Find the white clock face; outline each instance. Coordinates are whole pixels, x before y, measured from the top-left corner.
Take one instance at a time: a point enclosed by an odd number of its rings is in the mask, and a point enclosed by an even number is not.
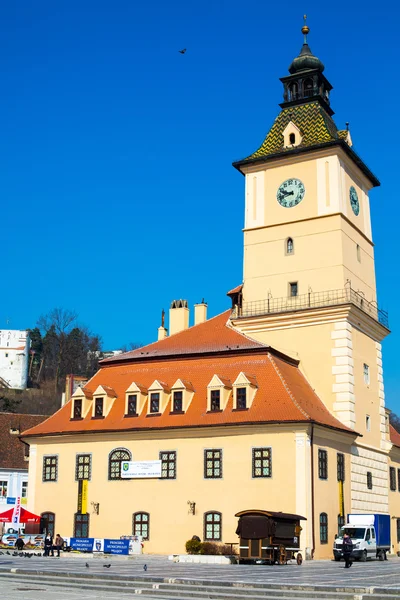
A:
[[[288,179],[282,183],[279,187],[277,191],[277,199],[280,205],[287,208],[290,208],[300,203],[304,197],[305,193],[305,187],[303,183],[298,179]]]

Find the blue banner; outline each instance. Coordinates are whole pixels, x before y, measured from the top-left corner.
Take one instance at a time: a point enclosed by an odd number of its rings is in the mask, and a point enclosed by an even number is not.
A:
[[[69,545],[73,551],[74,550],[75,550],[83,552],[92,552],[93,550],[94,542],[94,538],[70,538]]]
[[[7,497],[7,504],[15,504],[16,502],[16,497]]]
[[[129,540],[108,539],[104,539],[104,553],[128,555],[129,551]]]

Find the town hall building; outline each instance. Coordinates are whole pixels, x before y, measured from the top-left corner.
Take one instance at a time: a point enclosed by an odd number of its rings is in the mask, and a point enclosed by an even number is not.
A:
[[[193,534],[209,541],[236,542],[237,512],[251,508],[302,514],[301,548],[304,557],[331,558],[334,538],[348,513],[382,513],[392,515],[392,551],[398,551],[400,520],[400,437],[389,424],[389,414],[385,408],[381,343],[389,332],[388,315],[378,307],[369,200],[369,192],[380,183],[354,150],[349,129],[339,130],[334,123],[330,97],[332,86],[324,74],[324,65],[311,51],[307,41],[309,28],[303,25],[304,43],[283,81],[283,100],[279,114],[259,150],[233,165],[245,178],[244,264],[243,283],[228,292],[231,306],[223,313],[208,320],[205,302],[195,305],[195,325],[189,328],[189,309],[185,301],[173,301],[169,317],[169,336],[163,322],[155,343],[101,361],[99,371],[56,414],[23,434],[23,440],[30,444],[29,485],[29,510],[44,515],[63,536],[102,537],[142,534],[145,552],[182,553]],[[122,461],[162,461],[158,477],[123,478]],[[87,480],[88,511],[76,505],[80,480]]]

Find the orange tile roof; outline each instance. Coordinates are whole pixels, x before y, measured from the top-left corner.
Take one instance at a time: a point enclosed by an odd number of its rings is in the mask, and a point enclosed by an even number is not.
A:
[[[400,447],[400,433],[391,425],[389,425],[390,437],[392,444],[398,447]]]
[[[236,294],[242,291],[243,287],[243,284],[241,284],[237,286],[229,291],[228,291],[226,295],[229,296]]]
[[[196,358],[184,357],[179,359],[136,361],[104,366],[90,381],[90,386],[95,388],[99,385],[112,386],[118,396],[114,401],[108,415],[102,420],[92,419],[90,415],[79,421],[70,420],[71,410],[68,403],[47,420],[24,433],[24,437],[80,432],[124,431],[222,426],[256,423],[313,422],[332,428],[355,433],[345,426],[330,413],[308,383],[296,365],[292,364],[260,347],[258,352],[220,354]],[[191,381],[195,391],[192,401],[187,411],[182,414],[170,414],[170,406],[159,416],[147,417],[147,402],[142,413],[136,419],[125,418],[125,393],[133,381],[140,381],[148,388],[156,379],[161,379],[171,386],[179,379]],[[231,391],[227,406],[222,412],[207,412],[207,387],[215,373],[233,382],[242,370],[257,379],[258,388],[250,409],[243,411],[234,411]]]
[[[262,348],[268,348],[263,344],[251,339],[232,328],[229,321],[230,311],[226,311],[218,316],[161,340],[140,348],[102,360],[100,365],[136,360],[145,360],[151,358],[172,357],[183,356],[193,354],[205,354],[219,352],[229,352],[234,349],[243,350]]]

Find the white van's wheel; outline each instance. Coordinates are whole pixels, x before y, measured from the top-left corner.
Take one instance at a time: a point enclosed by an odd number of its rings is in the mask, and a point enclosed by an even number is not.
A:
[[[378,555],[378,559],[381,561],[384,561],[385,559],[385,555],[384,551],[380,551]]]
[[[367,558],[367,552],[368,551],[364,550],[361,555],[360,560],[362,562],[366,562]]]

